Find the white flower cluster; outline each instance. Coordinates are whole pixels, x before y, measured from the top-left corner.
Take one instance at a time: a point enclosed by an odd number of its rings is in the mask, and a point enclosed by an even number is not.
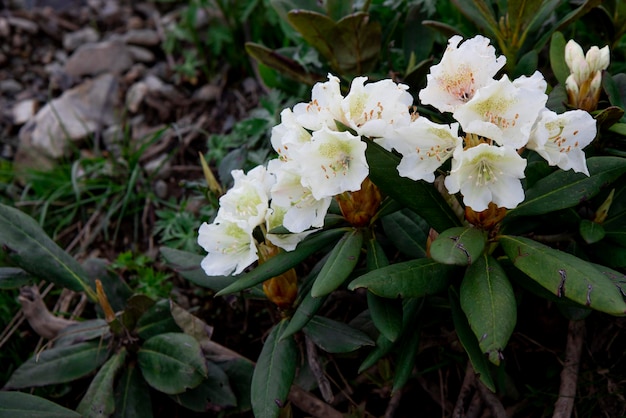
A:
[[[259,166],[245,174],[240,170],[233,171],[234,185],[220,200],[220,208],[214,222],[200,226],[198,242],[208,253],[201,265],[208,275],[238,274],[258,259],[254,230],[260,227],[269,242],[288,251],[293,250],[304,237],[322,226],[332,199],[341,193],[358,191],[369,172],[362,135],[403,155],[398,168],[399,175],[416,180],[434,181],[436,172],[446,160],[451,159],[451,170],[444,183],[450,193],[461,192],[465,204],[478,212],[486,209],[491,201],[500,207],[513,208],[525,198],[520,179],[524,177],[526,161],[518,152],[525,147],[535,150],[552,165],[588,174],[583,149],[594,139],[596,132],[595,122],[587,112],[575,110],[558,115],[546,108],[546,83],[540,72],[510,81],[506,75],[495,81],[494,76],[505,65],[505,57],[497,57],[488,39],[480,36],[461,42],[461,37],[453,36],[440,63],[431,68],[426,87],[419,94],[422,103],[431,105],[443,112],[450,112],[457,122],[448,125],[438,124],[409,112],[413,101],[407,86],[388,79],[366,84],[366,77],[355,77],[346,96],[342,96],[339,79],[332,75],[312,88],[311,101],[282,110],[281,123],[272,129],[271,144],[279,156],[265,167]],[[280,225],[291,233],[272,234]]]
[[[417,118],[407,126],[396,129],[387,142],[404,156],[398,168],[400,175],[416,180],[434,181],[434,171],[451,158],[451,170],[444,183],[450,193],[462,192],[464,204],[478,212],[486,209],[491,201],[500,207],[514,208],[525,198],[520,179],[524,177],[526,162],[518,153],[525,147],[534,150],[552,165],[588,174],[583,148],[594,139],[596,132],[595,120],[586,111],[574,110],[558,115],[545,107],[547,96],[545,92],[547,85],[541,73],[536,72],[530,77],[523,76],[511,81],[506,75],[497,80],[493,78],[505,63],[505,56],[497,57],[488,38],[477,36],[462,43],[459,35],[450,39],[440,63],[432,67],[427,78],[427,86],[418,94],[422,104],[430,104],[442,112],[451,112],[457,123],[446,125],[435,124],[423,117]],[[459,127],[465,133],[464,139],[459,136]]]
[[[381,141],[390,135],[396,127],[408,125],[411,118],[409,108],[413,100],[406,86],[386,80],[365,84],[366,78],[361,76],[353,80],[349,93],[345,97],[341,94],[339,78],[329,75],[328,81],[313,86],[311,101],[283,110],[281,114],[281,123],[272,129],[271,142],[279,157],[269,162],[267,168],[260,166],[245,174],[240,170],[233,171],[234,185],[220,200],[220,208],[213,224],[204,223],[200,228],[198,242],[209,253],[201,264],[207,275],[239,274],[258,258],[253,231],[260,226],[265,230],[265,238],[275,245],[288,251],[293,250],[305,236],[321,227],[333,197],[342,193],[360,190],[362,183],[370,172],[365,156],[366,145],[361,139],[362,135]],[[270,232],[280,226],[288,230],[290,234],[274,234]]]

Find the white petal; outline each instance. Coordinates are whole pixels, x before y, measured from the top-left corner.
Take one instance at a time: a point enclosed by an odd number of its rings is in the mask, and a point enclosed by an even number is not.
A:
[[[226,219],[232,221],[237,221],[242,220],[249,223],[252,229],[264,222],[266,212],[269,206],[269,195],[270,189],[275,181],[275,177],[267,172],[264,166],[257,166],[245,175],[242,170],[233,170],[232,175],[234,179],[234,185],[220,199],[220,208],[218,212],[217,219]]]
[[[292,251],[296,248],[297,244],[303,240],[307,236],[316,230],[311,230],[298,233],[276,234],[268,232],[277,227],[283,226],[284,217],[289,209],[273,205],[267,218],[267,222],[266,226],[268,233],[266,234],[266,238],[275,245],[287,251]]]
[[[444,112],[453,112],[459,107],[471,99],[478,90],[492,81],[494,76],[504,65],[506,61],[504,55],[496,58],[494,46],[489,45],[491,40],[480,35],[467,40],[457,47],[462,38],[458,35],[450,38],[448,46],[439,64],[431,67],[430,72],[427,76],[427,86],[418,94],[422,104],[429,104]]]
[[[199,229],[198,242],[209,254],[202,260],[201,266],[207,275],[212,276],[239,274],[258,259],[256,245],[255,241],[252,235],[252,231],[245,222],[236,222],[222,221],[224,222],[211,224],[203,223]]]
[[[335,120],[343,121],[344,117],[341,108],[341,103],[343,96],[341,95],[339,78],[328,73],[328,81],[321,83],[316,83],[312,90],[311,102],[307,103],[300,103],[294,106],[293,111],[295,117],[298,123],[307,130],[313,131],[321,129],[324,126],[335,126]]]

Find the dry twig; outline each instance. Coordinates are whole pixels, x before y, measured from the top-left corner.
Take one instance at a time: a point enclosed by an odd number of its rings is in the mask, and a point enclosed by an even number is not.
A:
[[[567,418],[571,417],[573,409],[576,392],[579,366],[584,338],[585,328],[585,324],[584,320],[571,320],[569,323],[564,363],[563,364],[563,369],[560,376],[561,380],[558,399],[555,404],[555,409],[553,414],[553,418]]]

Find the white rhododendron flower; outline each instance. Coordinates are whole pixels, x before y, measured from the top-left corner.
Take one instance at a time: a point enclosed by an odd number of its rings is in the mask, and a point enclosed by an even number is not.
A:
[[[427,86],[418,94],[422,104],[429,104],[443,112],[452,112],[470,100],[478,90],[492,82],[495,75],[506,64],[506,58],[502,56],[496,57],[495,48],[491,46],[488,38],[479,35],[471,39],[466,40],[459,46],[462,36],[454,36],[449,40],[447,48],[439,64],[431,67],[430,72],[427,76]]]
[[[312,227],[319,228],[323,226],[325,216],[331,203],[332,197],[328,197],[320,199],[314,198],[310,188],[302,185],[302,181],[300,173],[300,166],[294,162],[282,162],[278,160],[272,160],[268,165],[268,170],[276,174],[276,182],[272,187],[271,191],[272,199],[272,206],[276,205],[285,209],[285,213],[283,217],[283,226],[290,231],[296,233],[302,232]]]
[[[547,96],[542,90],[517,87],[504,75],[500,80],[494,82],[480,89],[470,101],[456,110],[452,116],[460,122],[462,129],[466,132],[476,134],[492,140],[501,145],[516,149],[523,147],[527,142],[533,126],[541,110],[545,107]],[[534,82],[525,83],[532,87],[537,83]]]
[[[409,108],[413,102],[412,96],[407,92],[408,86],[396,83],[389,79],[366,84],[367,77],[357,77],[352,82],[350,90],[341,103],[344,117],[340,122],[353,129],[357,134],[366,136],[373,139],[387,136],[395,126],[407,125],[411,119]]]
[[[266,227],[267,231],[266,238],[273,244],[287,251],[293,251],[299,242],[300,242],[310,234],[316,231],[315,229],[297,233],[271,233],[272,230],[280,227],[284,227],[284,218],[289,208],[281,207],[273,204],[269,211],[266,220]]]
[[[362,182],[369,173],[369,170],[365,156],[366,145],[360,137],[347,132],[336,132],[325,127],[313,133],[311,141],[303,145],[298,151],[297,161],[301,167],[302,185],[310,188],[315,199],[321,199],[334,196],[347,191],[359,191]]]
[[[226,220],[210,224],[204,222],[199,229],[198,244],[209,254],[201,261],[201,266],[208,276],[217,276],[235,274],[239,274],[258,259],[256,243],[252,234],[253,228],[250,227],[249,223],[243,220],[234,222]]]
[[[340,80],[335,76],[329,74],[327,82],[315,84],[312,90],[311,101],[307,103],[299,103],[294,106],[293,111],[295,117],[298,123],[307,130],[314,131],[318,130],[325,126],[333,128],[336,126],[335,120],[344,121],[341,105],[343,98],[340,88]]]
[[[462,146],[462,140],[458,135],[459,124],[444,125],[436,124],[423,117],[419,117],[408,126],[397,128],[389,142],[403,156],[397,168],[400,175],[415,180],[424,180],[432,183],[435,178],[434,172],[447,160],[452,157],[455,149]]]
[[[265,222],[265,216],[269,206],[269,194],[271,186],[275,183],[275,177],[268,172],[264,166],[257,166],[246,174],[241,170],[233,170],[232,174],[234,181],[233,187],[225,194],[220,199],[220,208],[217,215],[217,220],[226,219],[232,221],[237,221],[242,220],[248,222],[253,228]]]
[[[524,177],[524,172],[527,162],[512,148],[494,146],[486,144],[480,144],[466,150],[458,148],[452,161],[452,168],[449,176],[445,179],[444,184],[450,193],[462,192],[463,202],[477,212],[486,210],[490,201],[500,207],[513,208],[524,200],[524,193],[520,179]]]
[[[595,138],[597,130],[595,120],[588,112],[580,110],[574,110],[559,114],[549,110],[542,112],[528,144],[528,148],[534,150],[545,159],[551,166],[555,165],[564,170],[572,169],[576,172],[580,172],[589,175],[583,150]]]
[[[305,129],[297,122],[296,118],[291,109],[287,108],[281,112],[281,123],[272,128],[270,141],[272,146],[282,160],[290,160],[290,149],[295,149],[302,144],[310,141],[311,137],[310,132]]]

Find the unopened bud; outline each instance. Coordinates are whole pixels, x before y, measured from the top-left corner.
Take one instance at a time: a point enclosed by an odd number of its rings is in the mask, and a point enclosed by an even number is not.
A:
[[[574,62],[574,67],[572,71],[576,80],[579,85],[585,82],[590,76],[591,72],[588,63],[583,57],[582,59],[576,59]]]
[[[581,46],[573,40],[567,42],[565,49],[565,60],[567,65],[573,74],[575,68],[575,64],[577,61],[584,60],[584,54]]]
[[[335,197],[340,207],[343,216],[350,224],[356,227],[364,226],[368,224],[377,212],[382,200],[381,194],[377,186],[368,177],[362,182],[360,190],[353,192],[345,192]]]
[[[568,95],[569,103],[575,106],[578,100],[579,92],[579,87],[573,74],[570,74],[567,78],[565,84],[566,90]]]
[[[596,92],[601,88],[602,78],[602,72],[597,70],[591,82],[590,87],[590,94],[595,95]]]

